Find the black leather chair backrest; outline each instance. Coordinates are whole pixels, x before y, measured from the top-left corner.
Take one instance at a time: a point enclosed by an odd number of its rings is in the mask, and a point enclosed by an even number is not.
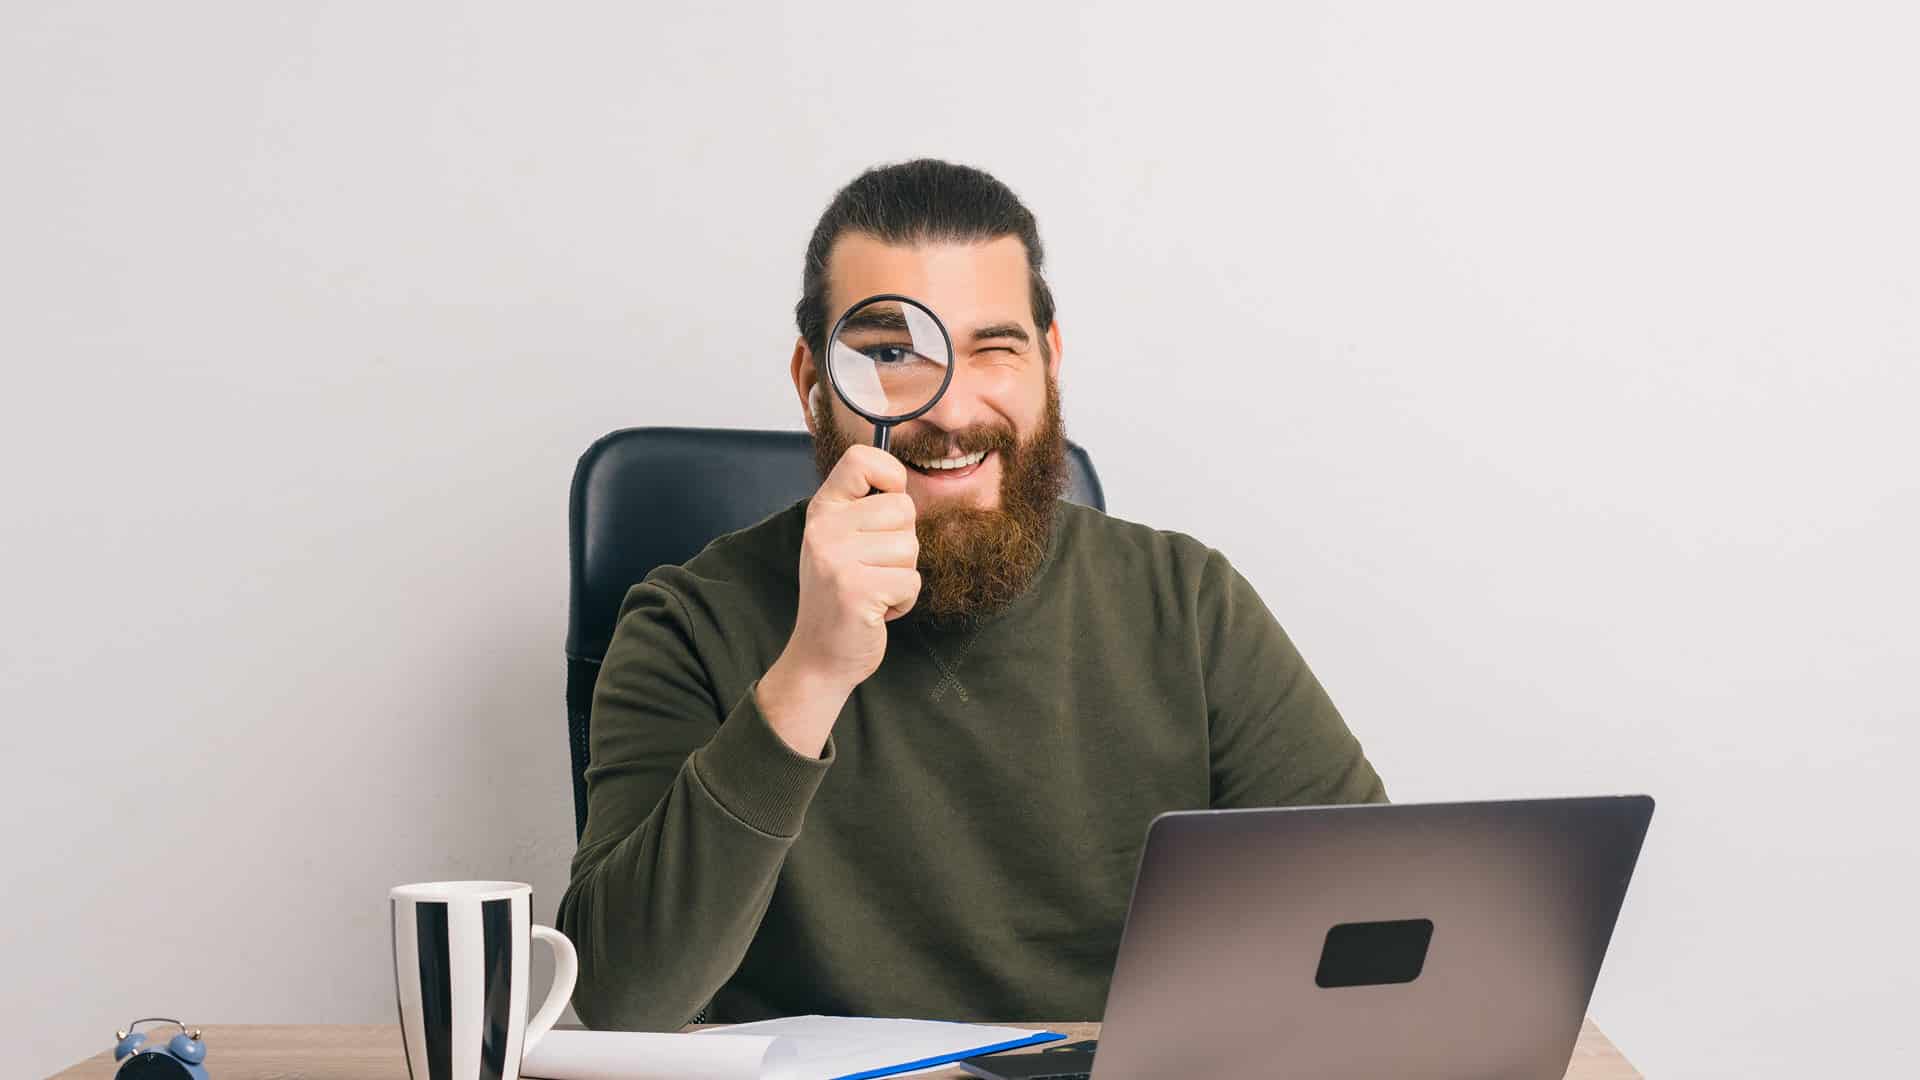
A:
[[[618,430],[597,440],[580,458],[573,477],[570,502],[570,600],[567,642],[567,707],[577,833],[585,826],[590,710],[593,689],[626,592],[657,566],[684,563],[719,535],[749,526],[811,494],[818,486],[810,436],[803,432],[654,427]],[[1104,510],[1104,494],[1091,460],[1083,449],[1069,442],[1067,499]]]

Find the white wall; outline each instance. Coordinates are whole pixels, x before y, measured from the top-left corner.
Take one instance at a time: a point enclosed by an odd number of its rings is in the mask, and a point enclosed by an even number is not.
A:
[[[391,1021],[384,887],[403,880],[466,875],[530,879],[548,915],[564,883],[572,827],[561,719],[566,481],[578,450],[612,427],[657,423],[795,427],[785,370],[802,245],[832,190],[867,164],[930,153],[987,166],[1023,193],[1042,220],[1065,329],[1067,424],[1100,463],[1117,514],[1199,534],[1241,564],[1300,642],[1402,800],[1645,789],[1662,803],[1593,1013],[1654,1076],[1884,1075],[1916,997],[1914,777],[1920,355],[1916,20],[1909,5],[1744,3],[1132,5],[700,5],[15,3],[0,18],[1,346],[0,749],[7,763],[0,997],[17,1065],[39,1073],[106,1046],[115,1025],[157,1009],[205,1022]]]

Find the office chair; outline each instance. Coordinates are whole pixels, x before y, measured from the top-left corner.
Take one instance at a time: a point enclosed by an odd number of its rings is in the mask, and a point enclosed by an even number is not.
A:
[[[626,592],[657,566],[684,563],[719,535],[751,525],[813,493],[818,486],[810,436],[803,432],[653,427],[618,430],[597,440],[581,456],[573,476],[570,501],[570,598],[568,630],[566,700],[577,836],[584,830],[591,702],[595,683]],[[1066,499],[1104,511],[1104,493],[1088,454],[1070,441]]]

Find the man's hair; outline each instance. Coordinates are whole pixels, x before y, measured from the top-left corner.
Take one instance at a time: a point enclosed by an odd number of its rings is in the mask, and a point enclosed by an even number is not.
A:
[[[972,243],[1016,235],[1026,248],[1032,313],[1043,356],[1047,351],[1046,333],[1054,319],[1054,300],[1042,273],[1043,250],[1033,215],[1005,184],[982,170],[934,159],[920,159],[869,169],[840,190],[823,213],[813,233],[806,252],[802,293],[794,311],[799,332],[817,357],[824,353],[827,328],[828,259],[834,243],[846,232],[865,232],[890,245],[935,241]]]

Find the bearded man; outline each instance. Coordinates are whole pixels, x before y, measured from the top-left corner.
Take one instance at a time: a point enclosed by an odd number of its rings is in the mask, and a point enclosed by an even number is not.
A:
[[[713,544],[682,566],[660,568],[628,593],[594,693],[586,822],[558,919],[580,952],[576,1011],[591,1027],[671,1031],[697,1015],[728,1022],[810,1013],[984,1020],[1100,1018],[1136,867],[1150,819],[1167,810],[1384,801],[1384,787],[1348,727],[1256,592],[1218,552],[1183,534],[1136,525],[1059,499],[1065,470],[1058,381],[1064,353],[1033,216],[1003,184],[980,170],[926,159],[868,171],[837,193],[808,244],[790,372],[824,479],[813,497]],[[951,388],[933,409],[893,431],[891,453],[872,447],[872,429],[825,388],[826,329],[854,302],[884,292],[923,300],[949,325],[956,355]]]

